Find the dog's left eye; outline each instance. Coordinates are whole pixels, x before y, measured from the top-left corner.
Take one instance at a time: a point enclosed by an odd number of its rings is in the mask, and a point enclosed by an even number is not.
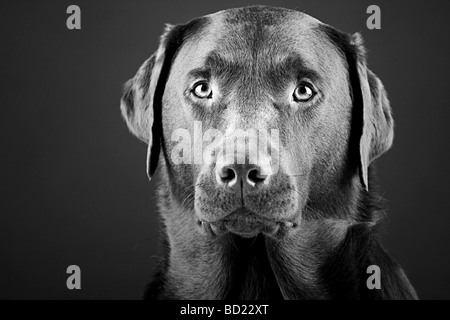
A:
[[[201,82],[203,83],[198,83],[198,84],[194,86],[193,91],[194,95],[199,98],[202,99],[208,99],[212,98],[212,90],[211,86],[207,83]]]
[[[314,97],[315,93],[315,91],[309,85],[305,84],[300,84],[302,85],[297,86],[295,90],[294,89],[293,97],[294,101],[299,102],[305,102],[310,100]]]

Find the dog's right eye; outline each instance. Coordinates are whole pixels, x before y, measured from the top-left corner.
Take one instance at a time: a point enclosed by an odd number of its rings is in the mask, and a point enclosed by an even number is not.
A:
[[[208,99],[212,98],[212,91],[211,86],[207,83],[202,82],[195,85],[193,89],[193,92],[196,97],[202,99]]]
[[[293,94],[294,101],[299,102],[306,102],[310,100],[314,97],[315,93],[311,86],[307,84],[300,84],[295,90]]]

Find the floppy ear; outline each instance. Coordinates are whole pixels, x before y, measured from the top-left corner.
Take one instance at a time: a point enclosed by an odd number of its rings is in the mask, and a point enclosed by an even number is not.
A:
[[[352,130],[349,143],[350,159],[352,163],[357,162],[358,169],[361,183],[367,191],[369,184],[368,177],[368,169],[371,162],[385,152],[391,147],[393,140],[393,135],[394,123],[388,98],[382,83],[376,75],[367,68],[366,57],[366,53],[361,35],[357,33],[353,35],[349,35],[334,28],[328,25],[323,24],[318,27],[336,46],[341,52],[348,65],[349,80],[350,84],[353,104],[352,115]]]
[[[131,132],[144,142],[148,143],[147,156],[147,174],[150,180],[156,169],[159,157],[162,132],[161,114],[162,110],[162,99],[172,63],[179,49],[187,38],[198,30],[207,23],[207,19],[203,17],[192,20],[185,24],[173,26],[168,24],[161,38],[158,50],[148,59],[143,63],[134,77],[125,83],[123,95],[121,101],[121,106],[122,114]]]
[[[360,125],[359,154],[359,169],[361,181],[367,191],[369,186],[368,175],[368,168],[371,162],[389,149],[392,145],[394,133],[394,123],[391,109],[387,94],[381,81],[373,72],[368,69],[366,63],[365,50],[363,44],[362,37],[357,33],[351,37],[351,45],[354,51],[354,62],[356,65],[357,76],[359,80],[359,88],[352,87],[354,103],[354,108],[359,108],[362,112],[362,116],[358,125]]]
[[[165,83],[172,60],[176,50],[172,45],[171,37],[179,36],[173,31],[177,28],[167,24],[165,32],[162,36],[158,50],[148,59],[141,66],[134,77],[126,82],[123,95],[121,99],[121,108],[122,114],[131,132],[137,137],[148,144],[147,155],[147,174],[150,180],[156,169],[158,161],[160,148],[161,126],[161,102]]]

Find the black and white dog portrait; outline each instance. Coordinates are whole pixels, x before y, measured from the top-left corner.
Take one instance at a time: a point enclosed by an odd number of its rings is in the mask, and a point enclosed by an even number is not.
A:
[[[163,244],[166,250],[154,280],[149,287],[145,297],[161,299],[413,299],[417,297],[403,270],[384,250],[377,239],[377,228],[385,213],[372,182],[371,162],[390,148],[394,137],[394,122],[384,83],[368,68],[362,36],[346,34],[302,12],[265,6],[253,6],[222,11],[195,19],[185,24],[167,26],[157,51],[144,62],[134,77],[127,82],[121,104],[122,113],[132,133],[148,144],[147,173],[151,179],[159,163],[161,178],[158,194],[160,213],[164,222]],[[366,270],[372,265],[381,271],[381,290],[368,290]]]
[[[6,0],[0,2],[0,54],[2,129],[0,236],[0,300],[140,300],[152,317],[172,319],[231,318],[242,316],[271,319],[304,315],[310,300],[388,300],[450,300],[449,214],[448,205],[450,110],[446,96],[450,66],[449,18],[450,1],[326,0],[118,0],[34,1]]]

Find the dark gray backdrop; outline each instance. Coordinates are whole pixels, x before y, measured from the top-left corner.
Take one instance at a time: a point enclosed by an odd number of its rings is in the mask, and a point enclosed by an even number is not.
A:
[[[383,81],[389,93],[396,121],[396,135],[393,149],[378,161],[382,195],[389,201],[389,222],[383,237],[386,248],[404,267],[421,298],[450,298],[450,264],[448,244],[450,239],[449,172],[450,154],[448,150],[449,124],[448,85],[450,49],[449,44],[448,1],[308,1],[299,0],[271,1],[61,1],[9,1],[0,3],[1,149],[0,258],[0,298],[115,299],[140,298],[158,257],[158,221],[153,192],[156,182],[148,183],[145,173],[145,146],[129,134],[120,116],[119,103],[122,82],[133,76],[140,65],[156,48],[164,23],[181,23],[195,17],[222,9],[251,4],[269,4],[299,9],[346,32],[362,31],[369,53],[369,66]],[[82,291],[69,291],[66,287],[66,267],[72,264],[80,265],[82,272]],[[70,32],[66,27],[66,9],[71,3],[81,6],[82,30]],[[371,4],[380,5],[382,13],[382,30],[366,29],[366,8]]]

